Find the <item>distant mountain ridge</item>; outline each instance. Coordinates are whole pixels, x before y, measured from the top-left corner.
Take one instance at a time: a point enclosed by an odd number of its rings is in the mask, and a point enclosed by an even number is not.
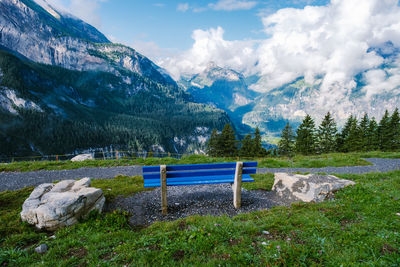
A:
[[[241,74],[231,69],[226,68],[222,68],[212,62],[210,62],[206,69],[202,72],[188,79],[182,79],[179,83],[193,98],[196,102],[208,104],[224,110],[229,114],[230,118],[234,125],[236,130],[240,134],[244,134],[252,130],[242,123],[242,116],[240,107],[251,105],[259,94],[256,92],[249,89],[245,77]]]

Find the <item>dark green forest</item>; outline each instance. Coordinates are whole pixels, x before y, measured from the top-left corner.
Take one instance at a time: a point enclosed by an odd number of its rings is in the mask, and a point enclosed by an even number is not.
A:
[[[0,93],[8,89],[14,90],[18,97],[30,100],[39,105],[43,112],[15,107],[19,114],[13,114],[0,108],[0,155],[8,156],[69,153],[85,149],[111,147],[137,151],[148,150],[152,144],[160,144],[168,151],[174,151],[172,141],[175,136],[183,137],[192,135],[195,128],[199,126],[221,129],[229,120],[226,113],[203,104],[192,103],[190,96],[176,86],[158,83],[134,73],[122,73],[130,78],[131,84],[124,82],[119,75],[101,72],[82,72],[26,61],[0,50],[0,68],[3,75],[0,79]]]
[[[356,116],[350,115],[341,131],[338,130],[336,123],[329,111],[325,116],[320,125],[317,127],[313,118],[308,115],[304,118],[301,124],[294,133],[293,129],[288,122],[282,132],[280,141],[278,146],[280,155],[290,155],[297,153],[307,155],[337,152],[345,152],[374,151],[378,150],[385,151],[396,151],[400,149],[400,115],[397,107],[391,115],[387,110],[379,122],[373,117],[371,118],[366,114],[358,120]]]

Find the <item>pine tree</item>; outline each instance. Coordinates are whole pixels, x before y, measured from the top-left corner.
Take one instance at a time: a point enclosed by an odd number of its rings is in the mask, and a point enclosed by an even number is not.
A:
[[[223,129],[221,133],[220,138],[219,147],[221,147],[221,155],[224,156],[229,157],[236,156],[238,151],[237,146],[237,141],[235,137],[235,133],[230,124],[226,124]]]
[[[217,129],[213,129],[213,130],[207,144],[207,154],[212,157],[217,157],[219,153],[219,149],[218,144],[219,146],[219,141],[220,137],[217,131]]]
[[[347,152],[360,151],[362,146],[360,138],[361,134],[360,127],[359,129],[357,118],[353,116],[353,120],[352,120],[347,138],[345,139],[345,143],[344,145],[346,149]]]
[[[364,151],[368,151],[369,149],[368,145],[369,133],[369,127],[370,121],[367,113],[365,113],[359,124],[359,128],[360,136],[359,135],[360,141],[360,150]]]
[[[248,135],[246,135],[244,139],[243,139],[241,143],[242,143],[240,150],[240,156],[245,157],[251,157],[253,156],[254,146],[254,141],[249,133]]]
[[[337,135],[337,145],[338,151],[343,152],[348,152],[352,150],[350,142],[349,144],[350,139],[350,135],[354,135],[355,131],[355,127],[357,127],[357,119],[352,115],[350,115],[345,124],[340,134]]]
[[[391,144],[390,146],[391,150],[395,150],[400,149],[400,116],[397,107],[390,118],[389,126],[390,132],[390,140]]]
[[[390,141],[391,136],[390,123],[390,119],[389,112],[386,110],[384,115],[379,123],[378,129],[379,143],[380,150],[387,151],[391,149],[391,139]]]
[[[297,135],[296,139],[295,150],[298,152],[306,155],[315,153],[316,149],[315,124],[313,120],[310,115],[307,114],[307,115],[297,130]]]
[[[282,155],[287,155],[291,156],[293,154],[294,150],[294,135],[293,130],[291,126],[288,121],[285,127],[282,131],[281,135],[281,139],[278,144],[279,153]]]
[[[318,151],[322,153],[327,153],[334,152],[336,149],[336,141],[337,129],[336,124],[329,111],[325,116],[319,127],[317,134]]]
[[[378,128],[378,124],[375,119],[374,117],[370,119],[368,127],[367,140],[367,151],[374,151],[378,149],[379,149],[379,141]]]
[[[253,145],[254,152],[254,156],[262,157],[262,156],[266,155],[266,151],[262,146],[262,140],[260,131],[258,127],[255,129]]]

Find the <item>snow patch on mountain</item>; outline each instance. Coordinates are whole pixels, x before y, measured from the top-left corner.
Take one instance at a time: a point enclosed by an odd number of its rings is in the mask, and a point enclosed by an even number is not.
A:
[[[43,110],[35,103],[29,100],[26,100],[17,96],[15,91],[6,87],[0,87],[1,91],[0,92],[0,107],[14,114],[18,114],[18,112],[15,108],[15,107],[34,110],[41,112],[43,112]]]
[[[35,2],[48,12],[50,14],[57,19],[60,20],[61,17],[59,13],[49,4],[44,0],[35,0]]]
[[[234,98],[234,103],[239,106],[243,106],[248,104],[252,102],[253,101],[244,96],[238,93],[235,93],[233,94]]]

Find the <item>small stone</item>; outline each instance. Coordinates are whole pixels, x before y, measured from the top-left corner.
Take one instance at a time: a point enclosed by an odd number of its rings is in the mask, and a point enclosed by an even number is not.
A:
[[[269,235],[270,233],[267,231],[262,231],[263,234]]]
[[[400,213],[396,213],[397,216],[400,216]]]
[[[181,204],[179,203],[175,203],[176,206],[179,206]]]
[[[72,158],[71,161],[75,162],[79,162],[87,160],[93,160],[94,158],[92,154],[82,154],[78,155]]]
[[[43,254],[47,252],[48,250],[48,246],[45,244],[41,244],[41,245],[35,248],[35,252],[41,254]]]
[[[57,236],[53,235],[49,237],[52,239],[56,239],[56,237]]]

